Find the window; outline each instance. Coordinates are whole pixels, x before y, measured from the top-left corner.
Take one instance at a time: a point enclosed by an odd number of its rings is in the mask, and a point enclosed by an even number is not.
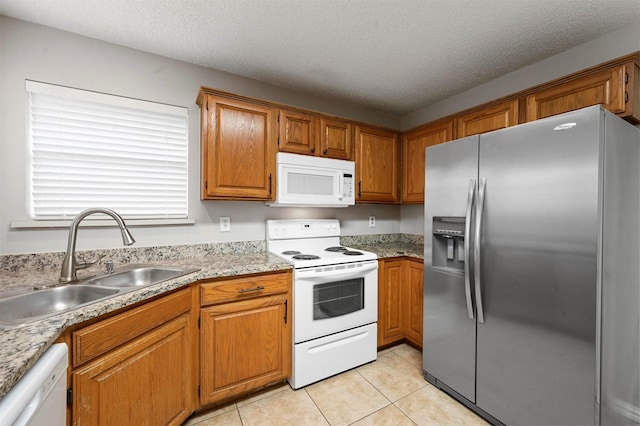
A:
[[[128,219],[167,219],[187,217],[187,179],[188,117],[186,108],[98,93],[53,85],[27,81],[26,86],[28,97],[28,122],[30,205],[30,218],[38,220],[56,220],[73,218],[84,209],[92,207],[109,207]]]

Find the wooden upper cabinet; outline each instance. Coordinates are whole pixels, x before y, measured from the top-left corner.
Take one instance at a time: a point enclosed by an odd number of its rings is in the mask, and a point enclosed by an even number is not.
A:
[[[430,146],[452,140],[453,136],[453,120],[438,121],[433,123],[404,133],[402,140],[402,202],[407,204],[414,203],[424,203],[425,169],[425,149]]]
[[[281,110],[279,120],[279,151],[298,154],[319,156],[336,159],[353,160],[353,127],[351,123],[346,121],[315,116],[293,111]]]
[[[473,135],[492,131],[516,125],[518,124],[519,100],[514,100],[491,107],[486,108],[461,115],[456,117],[457,134],[456,138],[460,138]]]
[[[279,128],[280,132],[279,141],[279,151],[307,155],[316,155],[317,149],[317,142],[319,134],[318,120],[316,117],[292,111],[281,110],[279,117]]]
[[[272,200],[275,194],[275,155],[277,148],[277,124],[278,110],[267,106],[205,94],[197,98],[201,109],[202,181],[202,199]]]
[[[360,202],[383,203],[400,203],[399,181],[400,152],[397,133],[356,125],[355,130],[356,152],[356,170],[357,188],[356,201]]]
[[[331,158],[347,160],[353,160],[353,133],[352,124],[345,121],[322,118],[320,121],[320,140],[319,155]]]
[[[618,115],[625,116],[627,105],[630,99],[627,91],[628,73],[627,68],[632,68],[633,63],[626,65],[621,65],[540,90],[526,97],[526,112],[527,122],[590,106],[600,104],[606,109]]]

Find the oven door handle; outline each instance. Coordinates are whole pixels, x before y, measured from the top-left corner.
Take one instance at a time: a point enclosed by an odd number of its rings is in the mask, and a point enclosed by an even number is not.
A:
[[[296,279],[314,279],[314,280],[327,278],[340,277],[346,278],[355,277],[360,277],[367,272],[378,269],[378,261],[369,261],[359,264],[347,264],[347,266],[336,270],[336,265],[330,266],[324,266],[315,267],[303,270],[295,270]],[[358,265],[350,268],[349,265]]]

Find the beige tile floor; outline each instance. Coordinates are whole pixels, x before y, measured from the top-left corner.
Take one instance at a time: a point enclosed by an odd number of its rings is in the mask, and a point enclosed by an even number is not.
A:
[[[484,421],[468,409],[424,380],[421,367],[421,352],[405,344],[379,352],[376,361],[295,391],[286,384],[278,385],[263,392],[208,411],[196,413],[183,424],[200,426],[217,425],[231,426],[270,425],[358,425],[487,425]]]

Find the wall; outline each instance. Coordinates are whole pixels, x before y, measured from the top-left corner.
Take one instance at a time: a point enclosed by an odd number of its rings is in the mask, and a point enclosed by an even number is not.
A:
[[[498,78],[489,82],[406,115],[401,118],[401,129],[406,130],[434,120],[537,85],[563,76],[640,50],[640,23],[633,23],[603,36],[531,65]],[[401,220],[400,233],[423,234],[424,211],[422,206],[405,205],[401,209]]]
[[[269,208],[258,202],[199,201],[199,129],[198,108],[194,103],[198,88],[202,85],[395,128],[407,129],[453,113],[635,51],[640,50],[640,23],[633,24],[447,99],[400,118],[361,108],[310,97],[230,74],[181,62],[5,17],[0,18],[0,254],[60,251],[66,246],[66,230],[10,230],[10,221],[26,219],[25,132],[25,106],[24,79],[31,79],[135,97],[189,107],[190,121],[190,161],[189,210],[196,223],[192,226],[137,228],[133,230],[139,246],[146,246],[264,239],[264,220],[269,219],[299,217],[340,218],[345,235],[397,232],[423,234],[423,206],[401,206],[358,205],[344,209],[289,209]],[[98,230],[82,229],[78,244],[78,249],[120,247],[119,233],[114,230]],[[231,216],[232,233],[219,233],[218,229],[218,216]],[[376,215],[376,228],[368,228],[368,215]]]
[[[399,117],[364,108],[311,97],[227,73],[182,62],[6,17],[0,16],[0,124],[0,226],[0,254],[32,253],[65,250],[67,235],[66,229],[45,229],[15,230],[10,228],[11,221],[27,219],[27,184],[25,168],[27,161],[25,142],[25,79],[40,81],[188,107],[189,111],[189,211],[196,225],[133,228],[132,232],[137,240],[136,246],[148,246],[248,240],[263,240],[265,235],[264,220],[297,217],[339,218],[345,235],[399,232],[400,206],[359,205],[343,209],[270,208],[259,202],[199,201],[199,112],[195,99],[200,85],[327,113],[392,128],[399,128]],[[110,229],[81,229],[77,249],[121,247],[120,232]],[[231,216],[232,232],[219,233],[218,216]],[[368,228],[368,215],[376,215],[376,228]]]

